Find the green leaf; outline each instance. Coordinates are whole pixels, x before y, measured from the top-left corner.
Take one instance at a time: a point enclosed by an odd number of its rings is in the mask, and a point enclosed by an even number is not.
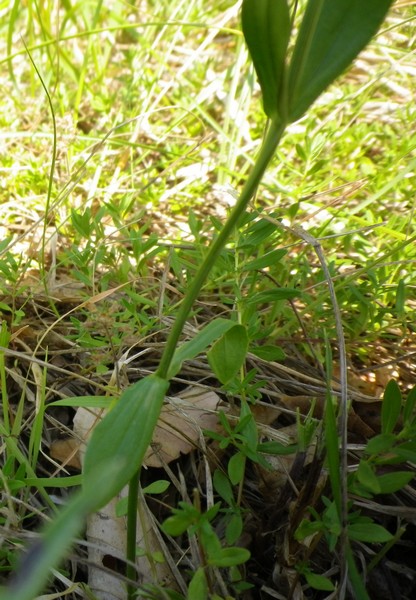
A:
[[[410,441],[412,442],[407,442],[398,446],[394,447],[394,454],[398,457],[403,461],[407,461],[411,462],[416,463],[416,445],[415,441]]]
[[[285,110],[283,105],[285,60],[291,29],[291,22],[287,0],[243,0],[242,9],[242,29],[257,75],[263,95],[263,104],[266,115],[273,120],[285,120]]]
[[[283,361],[286,357],[286,355],[282,348],[278,346],[268,345],[262,345],[264,346],[250,347],[249,351],[256,356],[264,360],[274,362]]]
[[[267,240],[270,244],[270,240],[274,234],[278,227],[275,223],[269,221],[263,218],[259,218],[258,220],[254,221],[244,233],[238,245],[237,249],[240,250],[256,249]],[[259,216],[258,212],[255,216]],[[278,216],[273,214],[270,216]]]
[[[401,489],[411,481],[414,477],[414,473],[410,471],[397,471],[391,473],[379,476],[378,479],[380,491],[379,493],[384,494],[388,494],[396,492]]]
[[[308,537],[324,530],[324,524],[320,521],[310,521],[304,518],[299,525],[294,534],[294,539],[300,541],[305,539]]]
[[[122,517],[126,515],[128,511],[128,497],[126,496],[122,498],[116,503],[115,512],[115,513],[117,517]]]
[[[244,363],[246,358],[248,346],[248,337],[246,329],[243,325],[234,324],[213,346],[207,354],[208,360],[211,367],[216,376],[221,383],[225,384],[231,380],[237,373]]]
[[[220,470],[216,469],[214,473],[213,480],[213,484],[216,491],[221,497],[228,505],[232,505],[234,502],[234,496],[232,488],[229,480],[227,476]]]
[[[211,322],[202,329],[189,341],[182,344],[175,352],[171,363],[169,369],[167,378],[170,379],[176,375],[180,371],[182,364],[185,360],[191,360],[202,352],[216,340],[230,329],[236,326],[236,323],[227,319],[221,318],[217,318]]]
[[[390,451],[396,440],[396,436],[393,434],[380,434],[375,436],[369,440],[364,450],[366,454],[371,455],[376,455],[388,452]]]
[[[137,471],[142,463],[147,449],[151,441],[154,429],[157,422],[169,382],[154,375],[150,375],[127,389],[122,395],[118,403],[95,428],[87,448],[84,463],[84,489],[89,489],[92,474],[99,472],[107,479],[107,485],[101,495],[95,494],[96,501],[95,510],[106,504],[124,487]],[[110,479],[106,478],[106,465],[112,462],[117,462],[119,468],[117,474]]]
[[[379,543],[389,542],[394,537],[383,527],[373,523],[366,523],[359,522],[348,525],[348,534],[350,539],[357,541]]]
[[[237,511],[232,514],[230,519],[226,526],[225,537],[228,544],[231,545],[235,544],[240,537],[242,533],[243,529],[243,521],[241,512]]]
[[[354,554],[352,550],[350,545],[347,545],[346,550],[346,554],[348,569],[348,574],[349,582],[351,586],[353,593],[353,597],[357,600],[371,600],[368,594],[367,595],[366,587],[358,570],[355,561]]]
[[[396,311],[398,316],[402,319],[405,315],[406,294],[406,285],[404,279],[400,279],[397,286],[395,306]]]
[[[380,493],[380,487],[379,480],[377,476],[374,472],[370,465],[365,461],[360,461],[356,474],[358,481],[363,485],[365,489],[375,494]]]
[[[203,567],[199,567],[193,576],[189,584],[188,589],[187,600],[208,600],[208,586],[205,574]]]
[[[202,519],[198,529],[199,537],[199,541],[206,553],[208,557],[215,557],[220,553],[221,549],[221,543],[211,524],[205,519]]]
[[[246,457],[240,452],[236,452],[230,459],[228,463],[228,473],[230,480],[233,485],[237,485],[243,480],[245,471],[246,461]]]
[[[300,290],[289,288],[275,288],[277,289],[266,290],[253,295],[248,298],[247,304],[256,304],[274,302],[281,300],[291,299],[300,296],[301,294]]]
[[[326,577],[322,575],[316,574],[306,570],[303,574],[308,584],[313,588],[318,590],[329,591],[333,591],[335,588],[333,583]]]
[[[254,418],[247,400],[241,398],[240,419],[234,431],[241,433],[244,437],[245,445],[245,449],[255,452],[257,451],[258,441],[258,430],[256,422]]]
[[[328,532],[333,535],[335,540],[340,534],[342,528],[339,514],[340,512],[335,501],[333,502],[322,496],[322,498],[327,507],[324,512],[322,516],[322,521],[327,531]]]
[[[410,425],[415,418],[416,393],[416,387],[414,387],[408,394],[405,404],[403,412],[403,419],[404,425]]]
[[[382,433],[387,434],[392,434],[396,425],[400,415],[402,403],[402,397],[400,389],[396,381],[394,380],[390,380],[385,388],[381,410],[381,425]]]
[[[161,529],[167,534],[175,537],[180,535],[184,533],[193,522],[194,520],[188,513],[181,513],[168,517],[163,523]]]
[[[204,518],[209,521],[212,521],[217,515],[219,511],[221,506],[221,502],[217,502],[212,506],[208,509],[204,515]]]
[[[242,270],[245,271],[260,270],[266,268],[270,266],[275,266],[287,253],[286,249],[277,249],[267,253],[262,256],[247,263],[243,266]]]
[[[289,455],[297,452],[298,448],[298,444],[294,444],[286,446],[285,445],[275,441],[271,441],[267,442],[263,442],[259,444],[257,448],[258,452],[261,452],[266,454],[283,455]]]
[[[142,491],[145,494],[153,495],[151,494],[160,494],[166,491],[170,485],[171,482],[167,480],[158,480],[143,488]]]
[[[83,480],[82,475],[75,475],[73,476],[60,477],[40,478],[24,478],[23,481],[25,485],[29,487],[44,488],[65,488],[75,486],[80,486]]]
[[[317,98],[350,64],[376,33],[394,0],[308,0],[288,71],[288,110],[290,122],[299,119]]]
[[[250,553],[247,549],[238,547],[232,547],[230,548],[223,548],[214,556],[209,556],[208,563],[211,565],[224,568],[242,564],[248,561],[250,557]]]
[[[87,208],[84,213],[77,212],[75,209],[71,209],[71,215],[72,225],[81,236],[87,239],[91,236],[93,225],[91,219],[91,209]]]

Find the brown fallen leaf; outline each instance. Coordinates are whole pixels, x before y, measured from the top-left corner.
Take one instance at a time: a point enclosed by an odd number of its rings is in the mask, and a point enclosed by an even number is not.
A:
[[[126,534],[127,530],[126,517],[117,515],[117,505],[127,494],[127,487],[118,496],[97,512],[88,516],[86,527],[86,537],[89,543],[88,552],[89,563],[88,568],[88,584],[95,596],[101,600],[122,600],[126,598],[125,584],[118,574],[124,575],[126,550]],[[137,556],[136,562],[141,584],[150,584],[156,581],[171,588],[176,588],[175,580],[167,560],[159,561],[151,558],[156,554],[167,559],[168,554],[163,542],[158,534],[143,496],[139,496],[139,516],[136,535],[137,545],[144,553]],[[104,572],[102,567],[107,567]]]
[[[50,457],[66,466],[68,466],[81,471],[81,463],[79,451],[80,444],[74,437],[70,437],[63,439],[58,439],[51,443],[50,450]]]
[[[202,429],[220,430],[216,410],[220,401],[219,395],[212,391],[203,389],[197,386],[190,386],[178,395],[168,398],[162,409],[160,417],[154,433],[152,442],[145,456],[144,465],[150,467],[160,467],[165,463],[169,463],[199,446]],[[81,407],[77,410],[74,420],[74,431],[82,454],[87,442],[96,424],[100,419],[102,414],[102,409],[88,409]],[[63,458],[68,461],[68,455],[64,452],[62,446]]]
[[[187,454],[198,447],[202,429],[219,430],[218,418],[216,412],[220,399],[215,392],[204,390],[196,386],[191,386],[177,396],[168,398],[168,403],[163,406],[159,420],[153,436],[152,443],[146,454],[145,465],[151,467],[163,467],[163,462],[169,463],[178,458],[182,454]]]

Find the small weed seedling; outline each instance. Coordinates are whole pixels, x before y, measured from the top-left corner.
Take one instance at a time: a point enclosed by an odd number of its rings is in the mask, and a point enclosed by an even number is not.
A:
[[[363,455],[358,464],[348,477],[348,492],[352,498],[370,500],[379,495],[389,495],[402,490],[414,477],[414,472],[409,469],[401,471],[388,472],[389,466],[414,462],[416,457],[415,425],[416,387],[409,392],[405,402],[395,381],[391,380],[385,390],[382,407],[381,433],[370,439],[364,448]],[[362,510],[355,505],[355,501],[351,499],[348,503],[348,520],[347,524],[348,538],[353,542],[361,542],[373,544],[380,548],[371,561],[368,572],[376,566],[388,550],[405,532],[405,528],[399,527],[397,531],[391,532],[370,517],[362,514]],[[313,507],[309,507],[310,517],[302,520],[295,534],[296,540],[304,540],[309,537],[309,544],[314,537],[324,535],[330,553],[337,547],[342,530],[336,499],[331,500],[323,496],[324,509],[320,515]],[[311,571],[307,565],[300,564],[299,571],[313,588],[325,590],[335,589],[330,580]],[[368,598],[353,561],[350,549],[347,556],[351,576],[358,598]]]

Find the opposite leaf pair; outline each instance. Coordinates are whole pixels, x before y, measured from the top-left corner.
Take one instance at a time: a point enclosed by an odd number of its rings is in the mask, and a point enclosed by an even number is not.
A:
[[[264,111],[271,120],[290,123],[300,118],[317,98],[348,66],[375,34],[394,0],[308,0],[293,48],[289,53],[290,36],[294,27],[294,17],[290,12],[287,0],[243,0],[242,13],[242,24],[244,36],[262,89]]]

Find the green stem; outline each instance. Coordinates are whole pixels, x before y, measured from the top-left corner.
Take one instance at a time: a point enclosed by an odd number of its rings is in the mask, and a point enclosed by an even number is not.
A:
[[[140,469],[132,478],[129,483],[128,498],[127,521],[127,543],[126,556],[127,560],[126,571],[126,575],[130,581],[135,582],[137,581],[137,573],[135,568],[136,558],[136,542],[137,520],[137,516]],[[127,586],[127,600],[133,600],[136,589],[134,585],[129,583]]]
[[[253,167],[252,171],[245,184],[238,200],[218,236],[212,244],[203,262],[185,295],[169,335],[156,375],[164,379],[169,379],[169,368],[177,345],[190,311],[204,283],[216,260],[245,211],[249,202],[253,196],[273,156],[287,124],[272,122],[267,132],[258,156]],[[136,535],[139,474],[136,474],[129,483],[127,530],[127,560],[135,564],[136,552]],[[126,574],[132,581],[136,581],[136,573],[133,565],[127,563]],[[134,585],[129,585],[127,594],[128,600],[133,600],[134,590]]]
[[[349,545],[346,550],[346,556],[348,568],[348,578],[351,586],[353,590],[354,598],[357,600],[370,600],[369,596],[366,589],[365,584],[357,568],[351,547]]]
[[[274,154],[286,126],[285,122],[271,122],[258,156],[236,204],[229,216],[217,238],[213,242],[204,260],[186,293],[178,312],[177,316],[170,332],[156,375],[165,379],[169,379],[169,368],[177,345],[190,311],[216,260],[226,244],[232,232],[239,222],[255,192]]]

